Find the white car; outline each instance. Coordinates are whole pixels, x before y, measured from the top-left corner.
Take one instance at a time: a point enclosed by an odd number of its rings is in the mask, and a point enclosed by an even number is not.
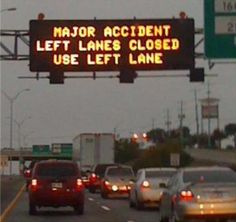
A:
[[[225,222],[229,219],[236,219],[236,173],[228,167],[211,167],[191,167],[179,169],[176,175],[173,176],[169,181],[166,189],[162,196],[160,206],[160,222],[179,221],[187,221],[199,219],[220,219]]]
[[[136,207],[138,210],[148,206],[153,207],[158,207],[162,193],[166,186],[166,184],[171,176],[176,173],[176,169],[174,168],[145,168],[138,170],[137,175],[135,182],[132,186],[130,191],[129,202],[130,207]]]
[[[105,172],[104,177],[101,182],[101,198],[117,197],[121,197],[128,198],[131,186],[133,183],[134,177],[134,173],[132,167],[124,165],[120,165],[116,166],[111,166],[107,168]]]

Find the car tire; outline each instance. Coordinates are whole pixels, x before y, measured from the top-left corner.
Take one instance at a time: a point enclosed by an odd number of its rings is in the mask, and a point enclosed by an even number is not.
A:
[[[80,204],[75,206],[74,205],[74,210],[77,215],[83,215],[84,213],[84,204]]]
[[[32,204],[34,203],[29,203],[29,215],[36,215],[37,214],[37,210],[36,205]]]
[[[164,218],[160,218],[160,222],[169,222],[169,218],[167,217],[162,217]]]
[[[133,201],[132,201],[130,197],[129,202],[129,207],[131,208],[135,207],[135,205]]]
[[[135,206],[137,210],[142,210],[143,208],[143,203],[142,203],[138,200],[137,193],[136,195]]]
[[[95,193],[96,191],[97,190],[93,187],[90,187],[89,190],[90,193]]]

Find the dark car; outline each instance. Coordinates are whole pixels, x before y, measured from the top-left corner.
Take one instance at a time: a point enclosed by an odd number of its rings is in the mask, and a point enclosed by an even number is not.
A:
[[[37,207],[61,207],[68,206],[72,206],[77,214],[83,214],[84,210],[84,191],[85,189],[82,181],[79,167],[77,163],[69,160],[50,160],[46,161],[41,161],[36,164],[33,170],[32,174],[32,178],[31,182],[29,186],[29,214],[32,215],[37,213]]]
[[[100,190],[101,186],[101,181],[104,176],[106,169],[111,166],[115,166],[117,164],[97,164],[93,167],[92,171],[89,176],[89,182],[88,186],[89,192],[94,193],[98,190]]]
[[[29,166],[24,168],[23,174],[26,182],[26,192],[28,189],[28,187],[31,181],[32,172],[33,168],[38,161],[34,160],[32,160],[29,165]]]

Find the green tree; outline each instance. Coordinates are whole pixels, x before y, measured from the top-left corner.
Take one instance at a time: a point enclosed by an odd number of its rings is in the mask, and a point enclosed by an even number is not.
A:
[[[165,130],[164,130],[160,128],[155,128],[157,129],[154,129],[148,132],[147,133],[148,138],[150,138],[153,142],[158,143],[156,142],[161,142],[161,143],[165,141],[167,135],[166,134]]]
[[[135,159],[139,157],[139,151],[138,144],[130,142],[127,138],[127,140],[124,140],[116,141],[115,150],[115,162],[118,163],[126,163]]]
[[[234,146],[236,150],[236,123],[230,123],[226,125],[224,129],[226,135],[229,136],[234,136]]]

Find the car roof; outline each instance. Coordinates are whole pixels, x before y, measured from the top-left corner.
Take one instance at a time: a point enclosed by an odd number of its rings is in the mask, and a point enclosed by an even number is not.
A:
[[[218,166],[202,166],[200,167],[189,167],[181,168],[180,171],[187,172],[202,171],[216,171],[214,170],[221,171],[234,171],[228,167]]]
[[[131,166],[127,165],[113,165],[115,166],[110,166],[106,169],[115,168],[133,168]]]
[[[174,168],[143,168],[139,170],[148,171],[175,171],[178,169]]]
[[[36,163],[39,164],[52,164],[61,163],[65,163],[76,164],[76,162],[71,160],[60,160],[54,159],[51,159],[47,160],[43,160]]]

